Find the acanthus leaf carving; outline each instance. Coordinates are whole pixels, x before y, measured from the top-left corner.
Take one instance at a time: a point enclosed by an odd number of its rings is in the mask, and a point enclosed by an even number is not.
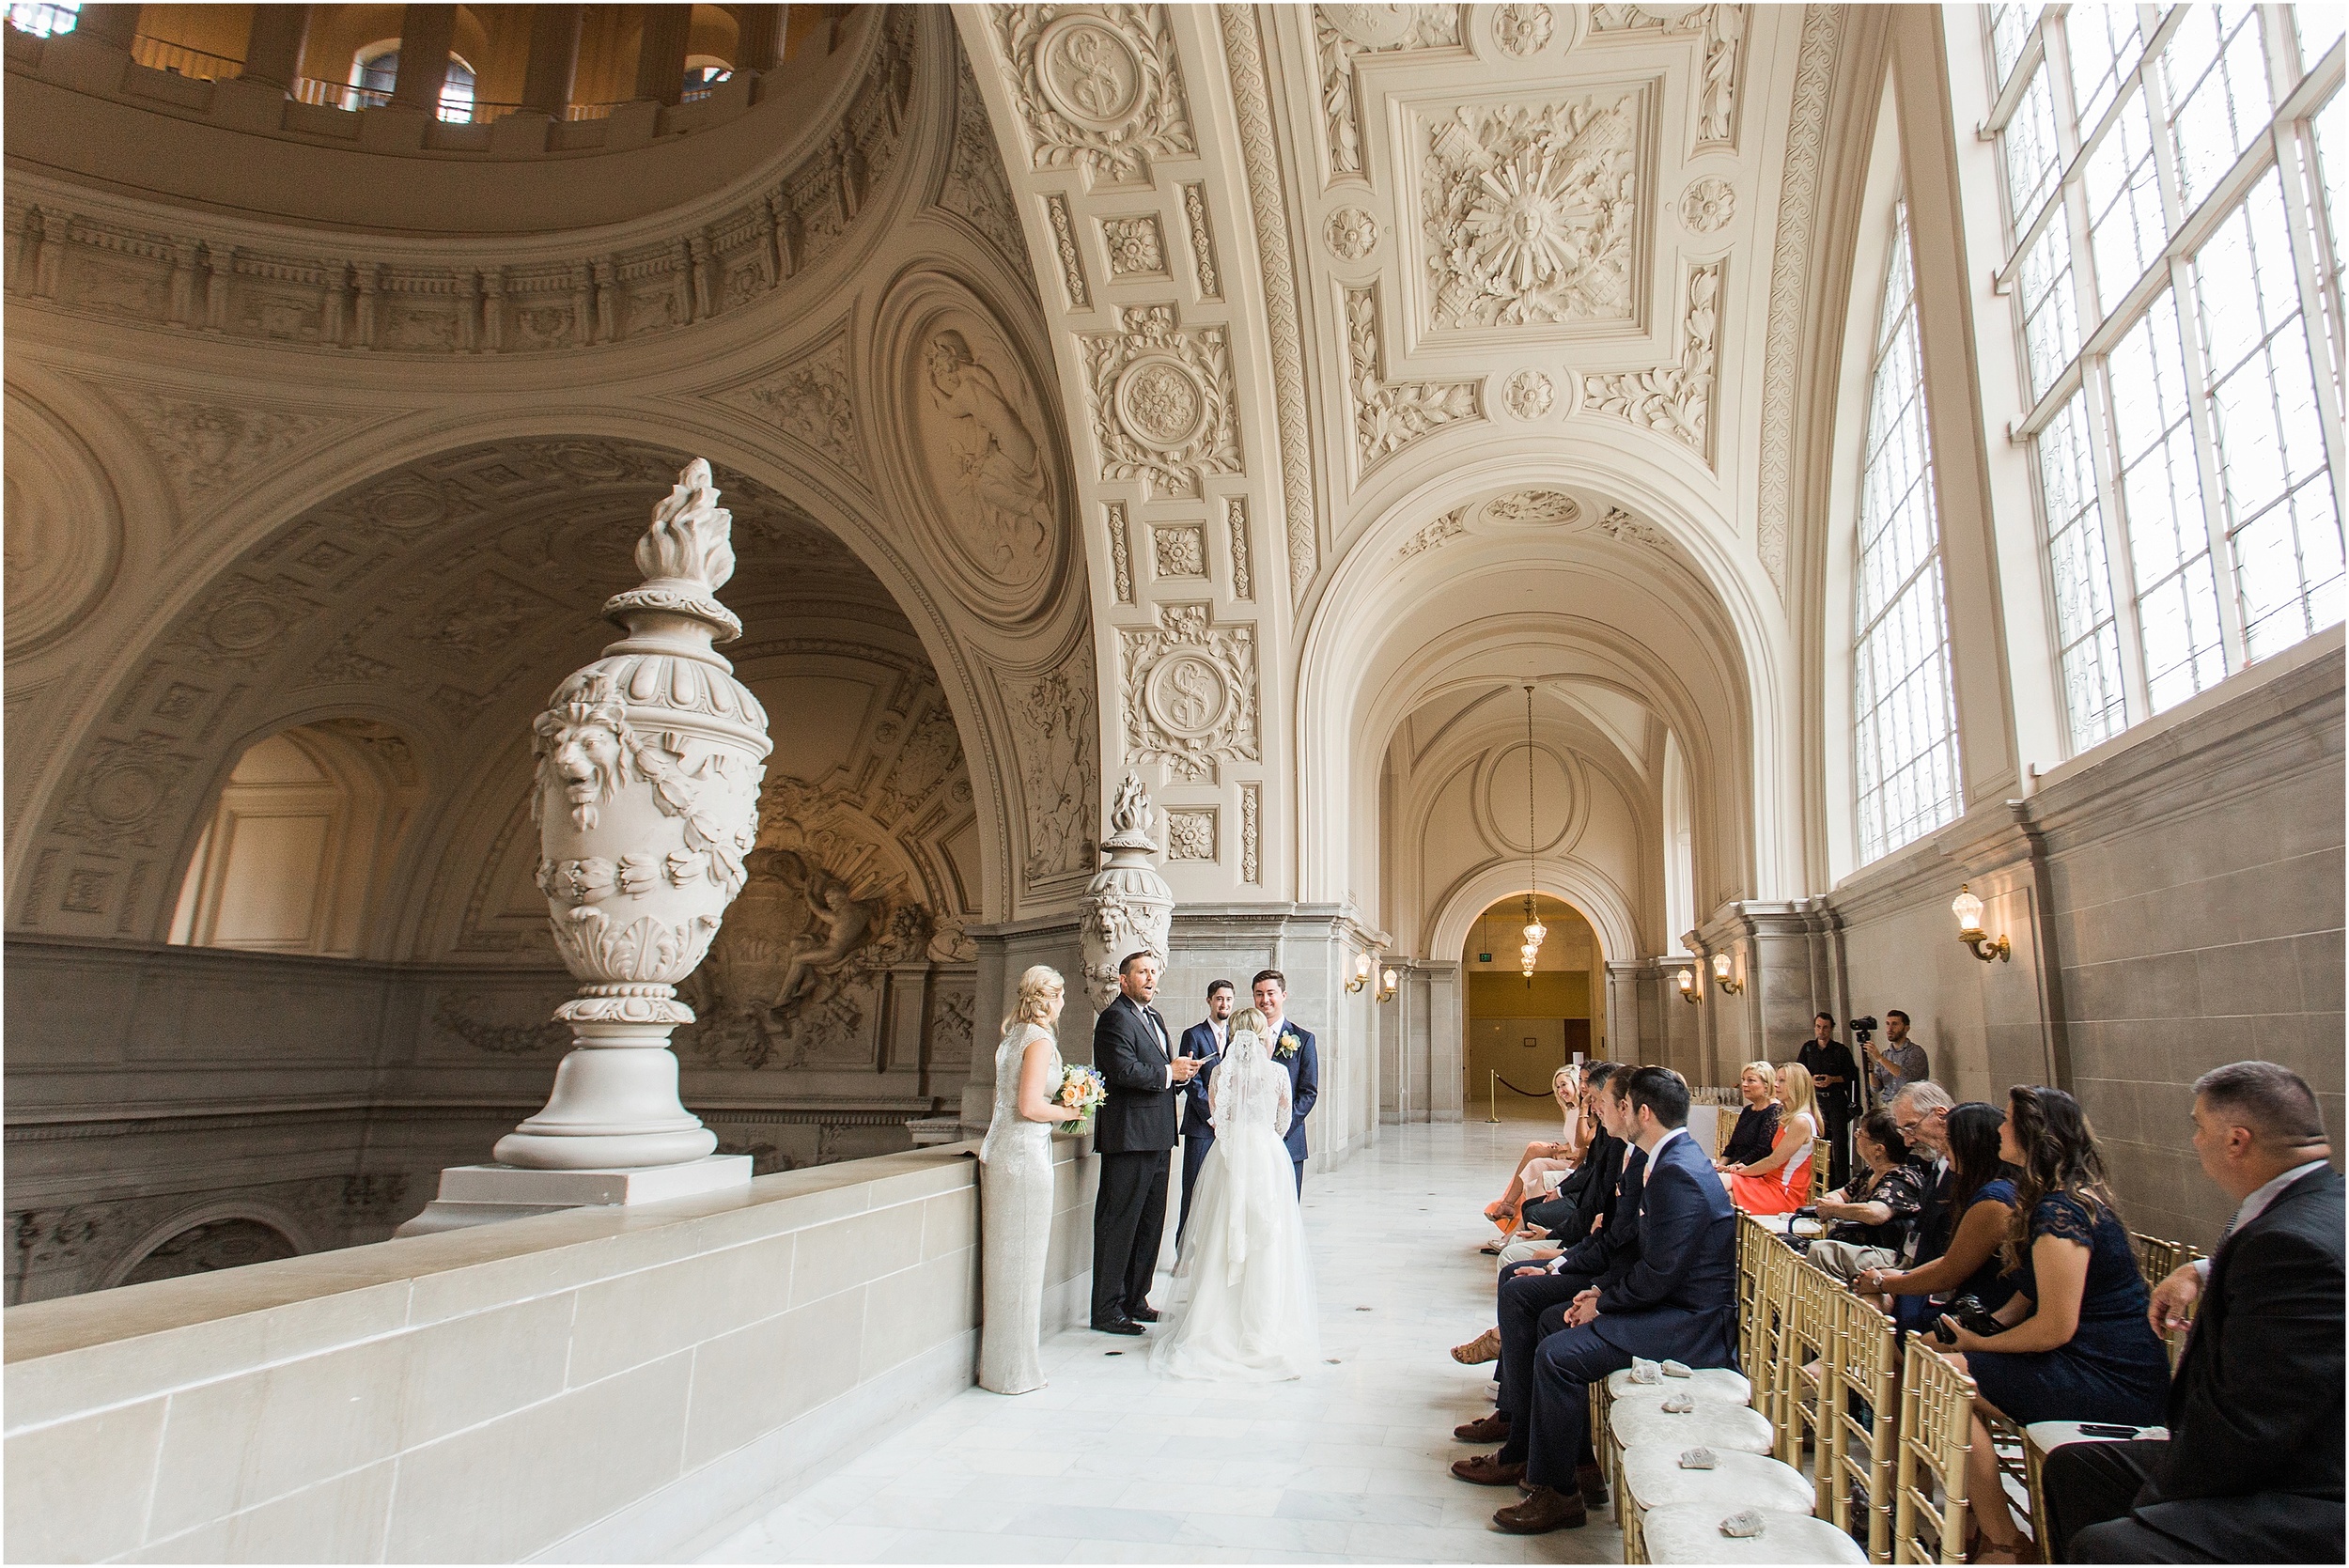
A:
[[[1247,504],[1244,496],[1226,497],[1226,511],[1233,565],[1233,592],[1236,598],[1245,601],[1253,599],[1252,551]]]
[[[1749,7],[1739,3],[1657,7],[1612,3],[1592,6],[1587,28],[1592,36],[1646,30],[1701,37],[1703,49],[1696,89],[1691,95],[1697,108],[1691,151],[1700,152],[1735,146]]]
[[[1710,400],[1715,387],[1720,288],[1725,263],[1718,262],[1689,269],[1681,357],[1676,363],[1642,371],[1585,376],[1582,406],[1587,410],[1618,416],[1675,439],[1710,463]]]
[[[1104,507],[1106,528],[1109,536],[1114,591],[1119,604],[1134,603],[1135,594],[1130,557],[1130,541],[1126,505],[1119,502],[1110,502]]]
[[[1635,91],[1534,106],[1463,104],[1428,127],[1419,182],[1429,326],[1441,331],[1626,322],[1634,317],[1641,93]]]
[[[1260,759],[1256,644],[1252,625],[1217,627],[1206,604],[1159,605],[1155,627],[1119,630],[1124,677],[1123,703],[1127,755],[1135,761],[1162,761],[1175,777],[1196,783],[1211,776],[1220,765]]]
[[[1595,525],[1597,531],[1623,542],[1657,549],[1666,549],[1669,541],[1662,533],[1652,525],[1636,519],[1621,508],[1610,507]]]
[[[1054,5],[1008,5],[995,11],[997,41],[1010,69],[1013,94],[1028,132],[1034,170],[1082,168],[1097,182],[1148,182],[1155,159],[1198,151],[1168,20],[1161,5],[1111,5],[1095,8]]]
[[[1436,519],[1422,527],[1398,550],[1396,560],[1398,564],[1438,547],[1465,532],[1468,508],[1462,507]]]
[[[835,335],[817,350],[786,368],[777,376],[721,399],[759,414],[807,447],[828,458],[844,473],[862,481],[867,475],[862,457],[856,401],[845,335]]]
[[[1082,334],[1096,437],[1100,448],[1104,481],[1142,479],[1148,494],[1187,499],[1199,497],[1205,476],[1243,472],[1227,331],[1222,325],[1185,330],[1172,303],[1122,309],[1120,333]]]
[[[967,53],[957,43],[957,120],[955,140],[938,204],[966,220],[1007,260],[1024,269],[1029,257],[1019,234],[1015,206],[992,129]]]
[[[1362,174],[1361,131],[1353,61],[1358,54],[1461,46],[1466,6],[1454,4],[1314,5],[1312,23],[1320,79],[1320,104],[1329,166],[1332,177]]]
[[[1089,310],[1092,305],[1089,286],[1077,242],[1066,195],[1056,192],[1047,194],[1045,198],[1048,222],[1052,231],[1055,252],[1061,266],[1064,288],[1072,309]]]
[[[1194,260],[1198,287],[1202,299],[1216,300],[1221,297],[1220,274],[1204,182],[1190,182],[1183,185],[1183,203]]]
[[[244,492],[264,471],[340,421],[324,415],[286,409],[233,405],[214,400],[172,397],[148,390],[109,389],[109,396],[140,429],[174,490],[190,513],[199,512],[235,493]]]
[[[1349,361],[1348,391],[1352,407],[1358,458],[1365,471],[1447,424],[1482,417],[1481,396],[1477,382],[1390,382],[1385,380],[1375,288],[1348,289],[1346,295]]]
[[[1074,646],[1056,667],[1032,678],[1001,681],[1006,706],[1019,732],[1016,748],[1027,832],[1026,879],[1031,889],[1086,868],[1098,772],[1095,736],[1097,721],[1096,690],[1089,644]]]

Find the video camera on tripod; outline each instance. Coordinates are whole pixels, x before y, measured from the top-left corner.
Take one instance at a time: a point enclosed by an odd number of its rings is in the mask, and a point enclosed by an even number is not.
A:
[[[1872,1035],[1881,1028],[1878,1018],[1871,1016],[1852,1018],[1847,1023],[1858,1043],[1864,1047]]]

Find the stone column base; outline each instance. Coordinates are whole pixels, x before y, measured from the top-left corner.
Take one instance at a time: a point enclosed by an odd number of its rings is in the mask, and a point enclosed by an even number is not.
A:
[[[422,1235],[576,1207],[624,1205],[693,1196],[750,1183],[754,1163],[749,1156],[711,1156],[690,1163],[652,1168],[555,1171],[487,1164],[444,1168],[435,1201],[396,1231],[396,1236]]]

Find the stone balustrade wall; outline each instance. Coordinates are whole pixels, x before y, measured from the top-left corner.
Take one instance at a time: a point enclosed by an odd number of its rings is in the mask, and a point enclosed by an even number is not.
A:
[[[971,1143],[760,1177],[745,1190],[622,1209],[581,1210],[19,1307],[5,1314],[6,1530],[9,1558],[21,1560],[655,1560],[720,1538],[775,1497],[974,1380],[979,1281],[978,1170]],[[1083,1143],[1056,1141],[1056,1211],[1044,1315],[1048,1333],[1084,1308],[1093,1185]]]

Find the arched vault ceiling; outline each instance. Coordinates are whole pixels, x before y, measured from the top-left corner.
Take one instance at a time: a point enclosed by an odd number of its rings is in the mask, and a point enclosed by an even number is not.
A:
[[[1327,714],[1359,722],[1371,678],[1361,629],[1410,620],[1423,643],[1394,642],[1394,660],[1415,658],[1450,628],[1517,606],[1521,583],[1486,576],[1475,601],[1419,582],[1427,560],[1481,530],[1527,536],[1526,566],[1576,558],[1576,529],[1626,546],[1608,580],[1618,599],[1657,612],[1651,674],[1683,694],[1673,725],[1710,724],[1720,754],[1725,887],[1756,882],[1746,821],[1775,810],[1778,774],[1756,771],[1751,747],[1777,744],[1785,655],[1786,489],[1788,422],[1826,104],[1843,23],[1834,7],[1422,6],[958,7],[1041,273],[1087,528],[1110,546],[1096,585],[1097,657],[1128,696],[1104,737],[1111,776],[1122,761],[1182,801],[1262,824],[1262,842],[1174,873],[1178,897],[1266,889],[1343,901],[1363,893],[1343,839],[1370,819],[1320,803],[1354,795],[1387,737],[1319,731]],[[1177,644],[1195,649],[1220,710],[1247,718],[1173,748],[1159,675]],[[1624,716],[1593,709],[1630,751],[1644,743]],[[1571,618],[1572,583],[1537,609]],[[1491,504],[1541,491],[1503,520]],[[1451,622],[1413,613],[1440,599]]]

